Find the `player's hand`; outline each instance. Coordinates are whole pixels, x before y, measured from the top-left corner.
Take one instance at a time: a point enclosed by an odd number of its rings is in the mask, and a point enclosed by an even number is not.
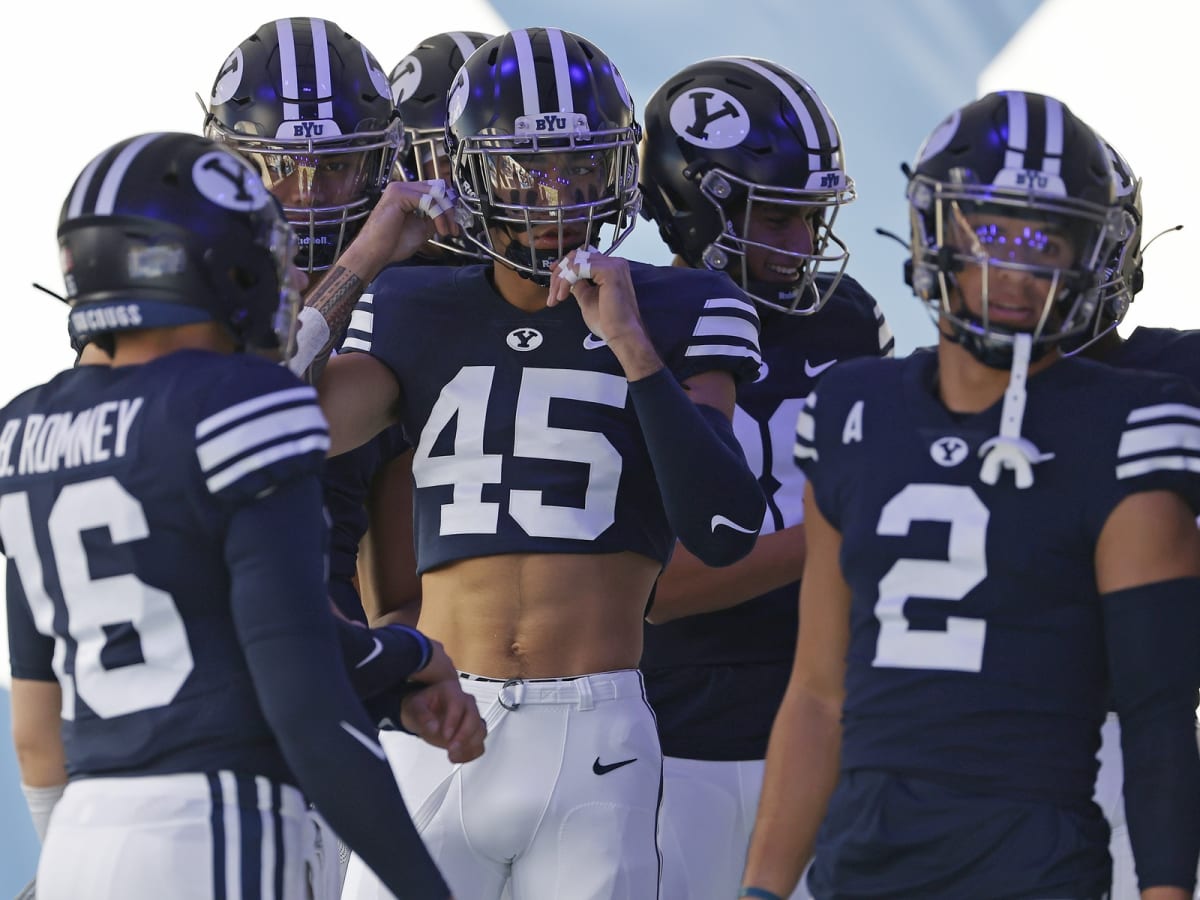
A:
[[[456,198],[453,191],[443,179],[417,182],[393,181],[388,184],[364,224],[361,231],[339,260],[339,264],[351,269],[365,282],[369,282],[387,265],[408,259],[424,244],[433,237],[448,237],[460,233],[454,213]]]
[[[573,296],[579,305],[585,321],[595,335],[609,341],[618,340],[628,333],[644,334],[645,330],[640,317],[627,261],[621,258],[609,257],[590,247],[581,247],[572,251],[552,266],[547,306],[553,306]]]
[[[486,724],[480,716],[476,699],[462,690],[457,672],[452,680],[439,681],[406,696],[401,703],[401,721],[404,728],[433,746],[448,750],[449,761],[453,763],[465,763],[477,758],[483,753],[486,734]]]
[[[578,304],[585,322],[594,335],[604,340],[617,357],[630,381],[650,375],[663,366],[642,322],[627,260],[607,256],[590,247],[580,247],[567,254],[552,267],[547,306],[554,306],[573,296]]]

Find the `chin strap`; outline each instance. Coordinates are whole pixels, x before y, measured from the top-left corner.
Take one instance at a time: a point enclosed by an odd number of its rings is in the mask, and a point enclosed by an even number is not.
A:
[[[1014,336],[1013,357],[1010,380],[1005,393],[1001,416],[1000,434],[984,442],[977,453],[984,458],[979,477],[985,484],[996,485],[1004,468],[1013,471],[1017,488],[1026,489],[1034,484],[1033,465],[1054,458],[1054,453],[1043,453],[1030,441],[1020,435],[1027,394],[1026,384],[1033,340],[1031,334],[1019,333]]]

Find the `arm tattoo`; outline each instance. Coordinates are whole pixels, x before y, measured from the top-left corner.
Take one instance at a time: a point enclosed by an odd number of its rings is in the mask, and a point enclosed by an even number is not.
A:
[[[317,309],[325,319],[328,325],[330,338],[308,369],[308,380],[314,384],[318,381],[333,348],[343,337],[355,306],[366,287],[365,283],[354,273],[341,266],[334,266],[306,298],[305,305]]]

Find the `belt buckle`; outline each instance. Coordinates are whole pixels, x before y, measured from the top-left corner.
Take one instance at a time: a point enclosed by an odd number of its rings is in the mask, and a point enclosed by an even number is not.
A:
[[[514,700],[511,704],[505,700],[505,693],[506,689],[513,688],[524,688],[524,680],[521,678],[510,678],[503,683],[498,693],[497,700],[504,709],[511,711],[518,710],[521,705],[520,699]]]

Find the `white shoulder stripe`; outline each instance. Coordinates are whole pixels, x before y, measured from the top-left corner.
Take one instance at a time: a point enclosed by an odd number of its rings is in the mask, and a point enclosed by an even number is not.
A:
[[[700,337],[721,337],[746,340],[757,345],[759,338],[759,330],[755,323],[745,319],[731,316],[705,315],[697,319],[693,332],[693,336]]]
[[[200,440],[210,433],[230,423],[253,415],[263,410],[304,400],[316,403],[316,390],[311,386],[303,385],[267,394],[236,404],[210,416],[199,423],[196,429],[196,438]]]
[[[366,352],[370,352],[372,348],[372,342],[351,336],[347,336],[344,340],[341,348],[342,352],[349,350],[358,350]]]
[[[1186,450],[1200,452],[1200,426],[1175,423],[1173,424],[1161,424],[1126,430],[1121,437],[1118,449],[1118,457],[1122,458],[1167,450]]]
[[[292,456],[299,456],[314,450],[324,452],[328,450],[330,443],[328,435],[323,433],[309,436],[285,443],[272,445],[256,454],[245,458],[207,479],[206,483],[210,492],[216,493],[251,472],[262,469],[279,460]]]
[[[1144,458],[1131,462],[1121,464],[1116,467],[1116,475],[1119,480],[1144,475],[1154,471],[1177,471],[1200,472],[1200,458],[1194,456],[1175,455]]]
[[[1200,421],[1200,409],[1189,404],[1173,403],[1168,403],[1138,408],[1131,411],[1127,419],[1127,424],[1135,424],[1153,419],[1168,418],[1187,418]]]
[[[206,473],[251,450],[303,432],[319,431],[328,439],[326,420],[317,405],[305,405],[290,408],[252,419],[198,445],[197,454],[202,470]]]
[[[793,458],[798,461],[808,459],[819,461],[819,456],[817,448],[801,444],[797,444],[794,449]]]
[[[706,300],[704,305],[705,309],[736,309],[752,315],[754,319],[758,320],[758,314],[756,309],[752,303],[739,298],[729,297],[723,297],[719,298],[711,298]]]
[[[761,365],[762,359],[757,347],[714,344],[690,345],[685,352],[685,356],[689,357],[706,356],[729,356],[750,358]]]
[[[356,308],[352,313],[348,328],[349,331],[355,331],[373,334],[373,311],[368,309]]]
[[[806,410],[802,410],[799,414],[797,422],[796,433],[797,440],[803,440],[811,445],[815,438],[815,420],[811,413]]]

